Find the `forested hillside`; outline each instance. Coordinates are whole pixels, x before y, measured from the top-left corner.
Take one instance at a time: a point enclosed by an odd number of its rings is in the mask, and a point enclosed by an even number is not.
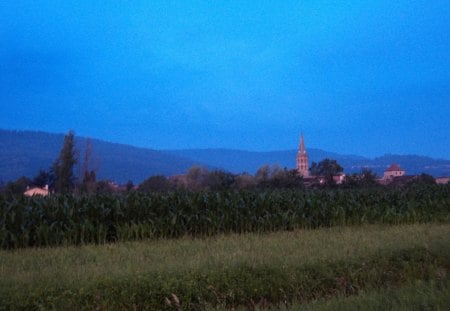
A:
[[[92,149],[89,167],[97,172],[97,179],[107,179],[123,183],[129,180],[140,182],[149,176],[158,174],[169,175],[178,174],[185,171],[195,163],[193,161],[159,151],[140,148],[92,139],[91,143]],[[57,157],[62,146],[64,134],[51,134],[42,132],[18,131],[10,131],[0,130],[0,179],[4,181],[16,179],[21,176],[31,177],[36,175],[40,169],[48,169]],[[79,164],[84,157],[87,137],[76,137],[76,147],[78,151]]]
[[[247,172],[254,174],[259,167],[266,164],[277,164],[282,167],[295,168],[296,150],[259,152],[225,149],[166,150],[162,151],[142,148],[92,139],[91,144],[92,151],[89,163],[89,168],[96,171],[98,179],[108,179],[121,183],[125,183],[129,180],[138,183],[150,176],[160,174],[168,176],[185,173],[189,167],[196,164],[221,169],[235,173]],[[42,169],[47,170],[58,155],[65,135],[31,131],[18,131],[0,130],[0,181],[4,182],[16,179],[22,176],[33,177]],[[412,155],[386,155],[374,159],[353,155],[342,155],[317,149],[308,149],[309,161],[317,162],[325,158],[335,159],[343,167],[346,173],[358,172],[363,168],[369,168],[379,175],[392,163],[397,163],[410,174],[426,173],[435,176],[450,176],[450,160],[434,159],[427,157]],[[84,156],[87,138],[76,136],[76,147],[78,151],[78,157],[81,163]]]

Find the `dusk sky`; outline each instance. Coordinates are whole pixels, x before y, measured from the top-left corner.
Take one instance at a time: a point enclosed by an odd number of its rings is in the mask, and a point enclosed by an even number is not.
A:
[[[307,146],[345,154],[377,156],[387,153],[428,155],[450,160],[450,1],[381,1],[91,1],[29,1],[8,0],[0,2],[0,128],[64,133],[72,128],[77,135],[157,149],[210,148],[228,148],[265,151],[297,148],[300,132],[304,134]]]

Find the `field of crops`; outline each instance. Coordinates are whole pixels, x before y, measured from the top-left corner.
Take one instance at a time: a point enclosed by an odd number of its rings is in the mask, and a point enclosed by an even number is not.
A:
[[[118,195],[74,196],[55,195],[48,197],[0,196],[0,244],[2,249],[10,249],[34,246],[79,245],[83,244],[138,240],[150,238],[174,238],[184,236],[211,236],[224,233],[267,232],[282,230],[307,229],[336,226],[370,224],[395,224],[437,222],[448,222],[450,213],[450,185],[435,185],[392,189],[381,188],[369,189],[299,190],[200,192],[177,192],[144,194],[134,192]]]

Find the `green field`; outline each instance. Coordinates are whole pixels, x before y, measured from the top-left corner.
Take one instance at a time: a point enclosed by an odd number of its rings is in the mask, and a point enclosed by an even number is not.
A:
[[[445,223],[449,221],[450,209],[450,185],[413,185],[408,187],[392,188],[379,187],[366,189],[311,189],[295,190],[291,189],[248,191],[194,192],[178,191],[163,193],[141,193],[133,192],[122,194],[98,195],[52,195],[48,197],[32,197],[0,195],[0,248],[6,249],[93,244],[167,238],[177,238],[186,236],[199,237],[210,237],[222,234],[258,232],[258,233],[304,229],[311,229],[350,225],[381,224]]]
[[[392,309],[410,309],[422,306],[433,309],[443,308],[449,300],[450,224],[414,224],[393,226],[383,225],[369,225],[325,228],[313,230],[299,230],[268,233],[228,234],[202,238],[164,239],[111,244],[0,251],[0,309],[100,309],[197,310],[214,309],[225,310],[237,307],[245,309],[276,307],[294,309],[349,309],[345,306],[371,305],[374,310],[389,297],[398,297],[392,300]]]

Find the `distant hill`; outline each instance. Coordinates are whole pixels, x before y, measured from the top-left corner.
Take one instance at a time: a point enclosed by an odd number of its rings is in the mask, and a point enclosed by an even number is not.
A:
[[[123,184],[129,180],[137,183],[152,175],[160,174],[167,175],[172,175],[184,172],[193,165],[194,161],[170,154],[155,150],[134,147],[127,145],[113,143],[92,139],[91,169],[95,169],[99,179],[107,179],[116,181]],[[22,176],[33,177],[42,169],[48,169],[58,156],[63,143],[64,135],[30,131],[14,131],[0,130],[0,181],[14,180]],[[86,138],[76,136],[76,148],[80,154],[79,158],[83,159],[86,142]]]
[[[99,179],[108,179],[123,183],[129,180],[138,183],[150,176],[160,174],[168,176],[184,173],[194,164],[203,165],[212,168],[219,168],[236,173],[246,172],[254,174],[260,166],[267,164],[277,164],[283,167],[294,168],[297,150],[262,152],[222,149],[158,150],[147,149],[92,139],[91,169],[95,169]],[[48,169],[57,157],[62,146],[64,135],[30,131],[18,131],[0,130],[0,181],[14,180],[22,176],[34,177],[40,169]],[[331,158],[337,160],[345,169],[347,173],[358,172],[365,167],[372,169],[379,175],[392,163],[397,163],[410,174],[418,174],[423,172],[436,176],[450,176],[450,161],[414,155],[386,155],[373,159],[352,155],[342,155],[317,149],[308,149],[309,160],[317,162],[325,158]],[[76,136],[76,147],[79,152],[79,158],[83,158],[87,138]]]

